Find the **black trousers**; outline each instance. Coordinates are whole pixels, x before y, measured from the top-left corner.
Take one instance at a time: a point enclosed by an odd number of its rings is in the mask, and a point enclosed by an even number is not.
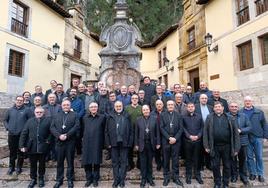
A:
[[[172,145],[168,144],[163,144],[163,159],[164,161],[163,170],[164,168],[163,173],[165,179],[170,179],[172,175],[173,179],[178,179],[179,177],[179,162],[178,157],[180,148],[180,144],[179,142]],[[172,160],[172,173],[170,173],[170,160]]]
[[[67,174],[66,172],[67,180],[69,181],[73,181],[74,179],[74,164],[75,146],[75,140],[73,140],[65,143],[57,144],[56,143],[57,161],[57,175],[56,180],[62,182],[64,178],[64,164],[65,158],[67,161]]]
[[[186,176],[191,178],[192,176],[192,169],[194,169],[194,172],[195,176],[200,176],[201,165],[200,161],[202,145],[201,140],[194,142],[190,140],[185,138],[184,141],[184,149],[186,168]]]
[[[229,145],[224,145],[222,146],[214,146],[215,154],[211,159],[212,168],[213,170],[214,182],[215,184],[220,186],[221,184],[221,179],[224,185],[228,185],[231,172],[231,146]],[[221,166],[221,162],[222,160],[223,168],[223,177],[221,176],[221,172],[220,170]]]
[[[37,177],[37,164],[38,166],[38,172],[39,178],[44,178],[46,166],[46,154],[29,154],[28,157],[29,155],[30,165],[30,175],[31,179],[35,179],[36,181]]]
[[[160,149],[156,149],[154,157],[155,157],[155,161],[157,165],[157,166],[161,166],[162,167],[163,166],[162,155],[162,148],[158,148]]]
[[[122,143],[121,143],[116,147],[112,147],[111,150],[111,157],[112,161],[113,173],[114,181],[119,182],[123,182],[125,181],[127,168],[128,162],[128,154],[129,148],[125,147],[122,146]]]
[[[151,145],[150,141],[146,142],[145,143],[144,148],[142,152],[139,152],[140,160],[140,164],[141,176],[143,180],[147,180],[149,181],[153,179],[152,174],[152,162],[154,154],[154,151]]]
[[[240,177],[242,180],[246,180],[247,178],[247,160],[246,162],[247,156],[247,146],[241,146],[240,150],[238,154],[238,158],[237,156],[233,158],[231,165],[231,176],[237,178],[238,176],[238,170],[239,172]],[[239,169],[238,166],[238,159],[239,161]]]
[[[98,181],[99,179],[100,165],[98,164],[88,164],[90,165],[85,165],[84,168],[85,169],[86,177],[87,181],[94,180],[94,181]]]
[[[16,159],[18,159],[17,162],[17,168],[22,168],[24,160],[24,153],[19,150],[19,141],[20,135],[8,135],[8,143],[10,154],[9,163],[9,167],[14,169],[15,167]]]

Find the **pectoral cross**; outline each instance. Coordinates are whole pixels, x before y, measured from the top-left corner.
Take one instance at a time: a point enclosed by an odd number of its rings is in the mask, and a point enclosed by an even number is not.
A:
[[[66,127],[63,123],[62,128],[63,129],[67,128]]]
[[[119,125],[118,122],[116,125],[116,126],[118,130]]]
[[[170,128],[174,127],[173,126],[173,123],[170,123]]]
[[[149,128],[146,128],[145,130],[148,135],[149,132]]]

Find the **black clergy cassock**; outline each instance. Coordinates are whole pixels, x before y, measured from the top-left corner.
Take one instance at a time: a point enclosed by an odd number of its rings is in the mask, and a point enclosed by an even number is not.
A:
[[[162,137],[162,144],[163,154],[164,166],[163,164],[164,169],[163,174],[164,172],[164,178],[166,179],[170,179],[171,175],[170,170],[170,159],[172,159],[172,172],[173,180],[175,180],[179,178],[179,169],[178,156],[180,151],[181,137],[183,130],[182,121],[182,117],[179,113],[175,111],[171,112],[166,111],[162,113],[161,114],[161,120],[160,129]],[[171,145],[170,143],[169,145],[169,139],[170,137],[174,137],[176,139],[176,143]]]

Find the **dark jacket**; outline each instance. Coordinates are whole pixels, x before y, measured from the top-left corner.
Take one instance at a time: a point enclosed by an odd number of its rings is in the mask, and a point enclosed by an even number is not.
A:
[[[83,117],[85,113],[85,109],[84,104],[80,98],[76,97],[72,99],[71,100],[71,107],[73,110],[73,111],[77,113],[79,119]]]
[[[61,111],[53,118],[52,123],[50,128],[51,132],[54,136],[55,137],[58,144],[62,144],[67,142],[70,141],[75,141],[77,137],[79,134],[80,129],[79,120],[76,113],[71,111],[67,113],[67,115],[66,116],[65,112]],[[66,134],[67,135],[67,139],[64,141],[59,140],[59,136],[62,134]],[[64,130],[63,128],[63,123],[65,126]],[[64,118],[66,122],[64,124]]]
[[[160,99],[158,95],[153,95],[151,98],[151,102],[150,106],[151,104],[151,109],[155,109],[155,102],[159,99]],[[164,106],[166,106],[166,102],[167,102],[169,98],[162,94],[161,99],[162,103],[163,101]]]
[[[56,91],[51,90],[53,89],[49,89],[47,90],[46,91],[44,97],[44,105],[47,104],[48,100],[48,95],[55,92]]]
[[[45,103],[45,95],[42,93],[37,93],[39,94],[35,93],[31,95],[31,99],[30,99],[33,105],[34,101],[34,98],[37,96],[41,97],[42,105],[46,104]]]
[[[183,96],[183,102],[186,104],[190,103],[188,102],[196,103],[196,98],[194,94],[190,94],[184,93]]]
[[[203,145],[205,149],[209,149],[210,151],[210,156],[213,157],[215,156],[214,145],[214,133],[213,121],[215,114],[213,111],[207,118],[204,126],[203,137]],[[237,125],[232,122],[230,117],[225,113],[222,115],[226,116],[227,119],[228,117],[228,122],[230,130],[231,140],[231,155],[234,157],[235,152],[239,152],[240,148],[240,137],[238,131]]]
[[[171,112],[165,111],[161,113],[160,120],[161,121],[160,125],[160,129],[162,137],[162,144],[168,145],[169,144],[169,140],[170,136],[173,136],[177,141],[177,143],[180,142],[182,133],[183,133],[182,117],[178,112],[174,111],[173,127],[174,131],[174,135],[171,135],[171,131],[170,124],[169,113]]]
[[[116,112],[112,112],[112,113],[108,115],[106,122],[105,134],[105,138],[106,146],[116,147],[117,145],[117,136],[116,117]],[[122,126],[121,124],[123,135],[122,134],[123,143],[123,147],[132,147],[134,138],[133,137],[134,131],[131,124],[129,114],[128,116],[127,112],[123,111],[122,113],[123,119]]]
[[[200,115],[202,116],[202,114],[201,110],[200,103],[199,103],[195,105],[195,112]],[[213,107],[207,104],[208,109],[211,114],[213,111]]]
[[[25,124],[28,119],[27,108],[26,108],[23,106],[19,108],[18,108],[14,105],[13,107],[9,108],[7,112],[6,113],[4,120],[4,125],[6,129],[7,130],[9,135],[19,135],[23,129]]]
[[[156,89],[155,85],[150,84],[144,85],[144,84],[140,86],[139,90],[144,90],[145,94],[145,101],[149,102],[151,101],[151,97],[156,94]]]
[[[122,94],[121,94],[117,96],[117,100],[121,101],[123,103],[124,109],[127,105],[131,104],[131,96],[129,95],[128,94],[123,96]]]
[[[236,115],[235,116],[230,113],[227,114],[231,117],[232,122],[233,120],[237,125],[237,127],[241,130],[240,137],[240,143],[243,147],[244,146],[249,144],[249,140],[248,136],[250,132],[252,127],[251,128],[251,124],[248,118],[245,114],[241,113],[239,113]]]
[[[180,105],[176,103],[175,104],[175,112],[176,110],[179,114],[184,115],[188,114],[187,113],[187,108],[185,103],[181,103]]]
[[[250,123],[251,121],[252,128],[250,132],[249,136],[254,136],[260,138],[264,138],[268,139],[268,127],[266,119],[263,111],[257,108],[253,107],[253,113],[251,117],[249,117]],[[242,108],[240,112],[244,113]]]
[[[105,121],[105,115],[100,114],[96,114],[95,118],[89,113],[87,113],[83,118],[84,131],[83,135],[82,150],[83,148],[82,157],[82,165],[94,164],[98,164],[102,163],[102,150],[104,147],[104,141]]]
[[[218,101],[222,103],[224,107],[224,111],[225,113],[229,112],[229,109],[227,100],[226,100],[222,98],[220,98],[217,100],[212,96],[212,97],[208,99],[208,104],[213,107],[214,107],[214,103],[217,101]]]
[[[199,89],[199,91],[194,94],[196,96],[194,96],[196,100],[194,101],[197,103],[199,103],[199,99],[201,94],[206,94],[208,98],[208,99],[212,97],[212,91],[211,91],[207,88],[203,90]]]
[[[63,100],[63,99],[68,97],[66,93],[62,92],[64,93],[58,94],[55,92],[56,98],[56,102],[57,104],[61,104]]]
[[[36,117],[32,117],[34,118],[29,119],[25,125],[25,126],[21,134],[19,144],[19,148],[26,148],[28,153],[30,154],[43,153],[43,154],[47,152],[48,151],[49,145],[52,139],[52,136],[50,132],[51,121],[51,117],[42,117],[39,122]]]
[[[146,127],[145,122],[145,118],[143,117],[139,117],[136,122],[135,131],[135,146],[138,146],[139,148],[139,152],[141,152],[144,150],[145,132]],[[154,150],[156,149],[156,145],[160,145],[160,132],[158,124],[157,126],[157,121],[155,116],[150,116],[148,120],[149,128],[150,132],[150,142],[153,149]]]
[[[61,111],[61,105],[60,105],[56,103],[57,104],[53,105],[47,104],[43,106],[43,107],[45,111],[45,116],[48,117],[52,117],[56,115],[57,113]]]
[[[182,121],[183,125],[184,135],[186,139],[190,140],[190,136],[192,135],[194,136],[198,136],[199,140],[201,139],[203,134],[203,130],[204,124],[202,118],[199,114],[195,113],[192,114],[194,115],[191,115],[188,113],[181,118],[183,118]]]
[[[106,108],[106,107],[108,104],[109,100],[107,95],[100,95],[97,97],[98,107],[99,113],[104,114],[105,114]]]

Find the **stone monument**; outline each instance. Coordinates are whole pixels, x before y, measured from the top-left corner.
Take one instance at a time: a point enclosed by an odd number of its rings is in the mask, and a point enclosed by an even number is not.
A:
[[[140,84],[141,75],[140,70],[140,64],[141,54],[138,47],[137,48],[136,43],[142,41],[140,30],[138,28],[134,23],[130,22],[128,16],[127,17],[128,6],[125,0],[117,0],[114,7],[116,14],[114,20],[114,24],[110,26],[106,25],[103,29],[100,36],[100,41],[105,47],[100,51],[99,55],[101,59],[101,63],[99,80],[105,82],[108,89],[112,89],[114,83],[118,82],[122,85],[127,85],[134,84],[138,88]]]

